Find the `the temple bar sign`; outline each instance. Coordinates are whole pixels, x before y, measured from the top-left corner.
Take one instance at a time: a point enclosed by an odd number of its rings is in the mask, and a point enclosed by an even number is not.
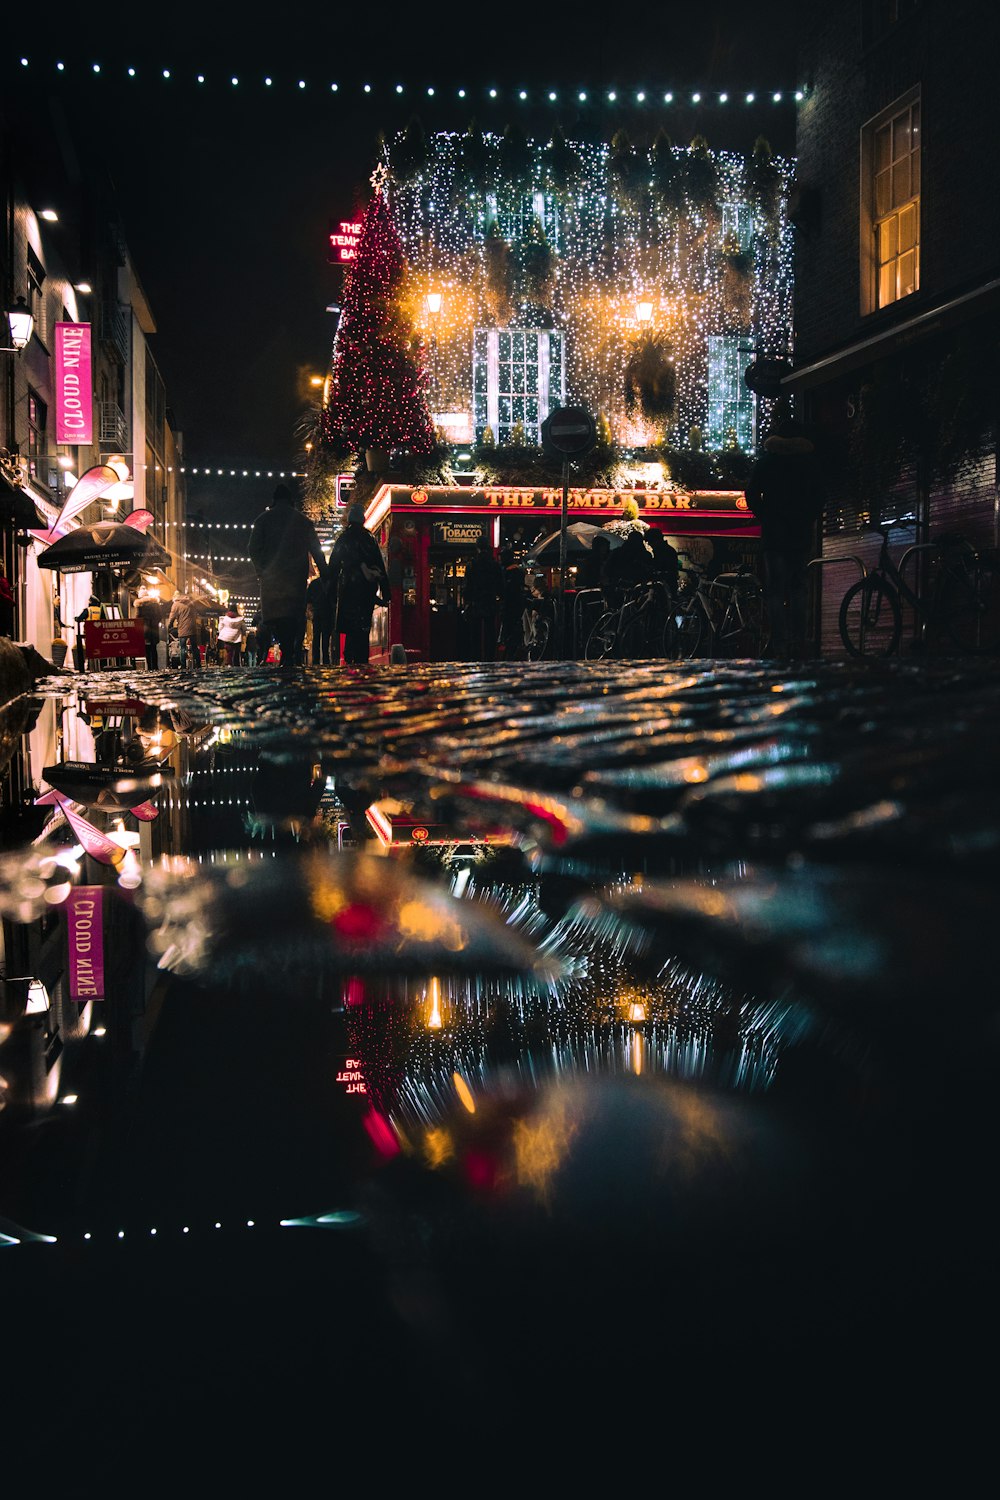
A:
[[[609,516],[619,514],[625,501],[630,498],[637,503],[640,513],[726,513],[751,517],[744,493],[737,491],[689,491],[681,489],[639,489],[623,491],[591,488],[568,490],[568,510],[601,513]],[[513,487],[485,487],[481,489],[458,489],[442,486],[429,486],[418,490],[395,485],[391,490],[391,507],[419,510],[425,508],[431,511],[481,509],[493,513],[561,511],[562,488],[540,489]]]
[[[362,230],[362,223],[351,221],[330,221],[328,238],[328,261],[338,263],[353,262],[356,258],[358,245]]]

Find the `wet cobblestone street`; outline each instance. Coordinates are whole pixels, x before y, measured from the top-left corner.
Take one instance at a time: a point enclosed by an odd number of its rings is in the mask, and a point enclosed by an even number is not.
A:
[[[225,1379],[233,1381],[248,1346],[241,1301],[263,1277],[274,1300],[253,1335],[283,1359],[286,1318],[327,1297],[292,1397],[312,1410],[323,1382],[321,1346],[350,1307],[344,1277],[374,1332],[357,1379],[374,1380],[386,1348],[446,1379],[458,1344],[470,1391],[573,1389],[584,1372],[670,1349],[687,1392],[662,1371],[661,1400],[682,1403],[723,1364],[732,1378],[786,1382],[792,1368],[829,1392],[849,1367],[858,1392],[883,1379],[911,1401],[969,1356],[969,1328],[995,1329],[991,1229],[998,1031],[994,936],[1000,844],[1000,669],[995,662],[542,664],[75,676],[43,682],[40,722],[124,701],[149,768],[164,770],[139,882],[109,889],[118,968],[147,967],[138,1068],[123,1086],[94,1066],[92,1034],[67,1046],[82,1100],[72,1129],[64,1116],[4,1179],[0,1216],[51,1231],[77,1273],[84,1233],[116,1292],[155,1280],[172,1300],[227,1289]],[[53,903],[58,817],[48,835],[1,858],[0,895],[8,921],[33,922]],[[81,790],[71,808],[110,828],[110,814]],[[127,1279],[112,1268],[120,1234],[132,1248]]]

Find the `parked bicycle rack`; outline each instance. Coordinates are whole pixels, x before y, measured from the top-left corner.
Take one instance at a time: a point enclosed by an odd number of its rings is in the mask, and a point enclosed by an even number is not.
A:
[[[592,604],[602,605],[604,592],[599,588],[578,590],[573,601],[571,650],[574,659],[578,659],[585,644],[582,627],[585,610]],[[600,609],[593,614],[595,620]]]
[[[819,557],[811,559],[807,564],[807,568],[821,567],[834,563],[853,562],[858,566],[860,579],[864,580],[867,575],[867,569],[862,559],[854,553],[828,557]],[[865,612],[862,608],[859,630],[859,645],[862,655],[864,650],[865,620]]]

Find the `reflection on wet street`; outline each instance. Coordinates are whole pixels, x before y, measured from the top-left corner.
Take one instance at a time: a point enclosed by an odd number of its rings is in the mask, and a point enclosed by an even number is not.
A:
[[[386,1379],[396,1360],[474,1389],[566,1387],[602,1362],[669,1357],[679,1387],[727,1373],[873,1381],[908,1382],[927,1358],[964,1357],[961,1329],[995,1317],[989,1235],[998,1033],[994,929],[1000,844],[1000,674],[994,664],[938,662],[763,664],[706,662],[331,669],[52,677],[3,710],[8,771],[26,787],[0,856],[6,975],[0,1019],[0,1236],[11,1288],[101,1289],[102,1306],[80,1325],[127,1360],[142,1337],[160,1350],[149,1388],[161,1402],[180,1368],[200,1393],[243,1390],[251,1348],[291,1364],[283,1412]],[[191,1359],[190,1333],[206,1317],[212,1352]]]

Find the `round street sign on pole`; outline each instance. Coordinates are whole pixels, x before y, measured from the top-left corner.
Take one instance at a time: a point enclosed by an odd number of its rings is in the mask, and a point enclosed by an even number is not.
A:
[[[554,409],[540,426],[543,450],[562,458],[562,498],[560,526],[558,620],[560,648],[563,657],[567,655],[568,635],[566,616],[567,533],[569,474],[570,459],[584,456],[592,450],[597,440],[596,424],[588,411],[577,406]]]
[[[553,410],[543,422],[541,428],[542,446],[549,452],[561,457],[580,457],[590,452],[597,442],[596,423],[588,411],[579,407],[566,407]]]

